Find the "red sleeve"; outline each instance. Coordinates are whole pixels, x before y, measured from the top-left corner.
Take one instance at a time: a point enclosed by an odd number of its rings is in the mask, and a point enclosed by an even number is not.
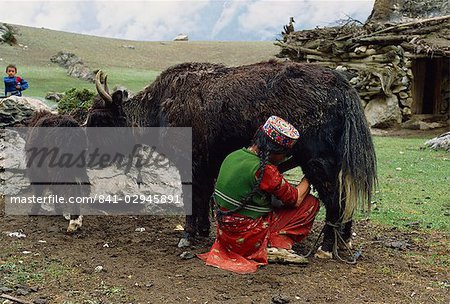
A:
[[[260,185],[260,189],[270,194],[274,195],[286,205],[294,205],[297,201],[298,196],[298,192],[296,188],[291,185],[285,180],[283,176],[278,170],[276,166],[269,164],[265,166],[263,178]],[[260,172],[255,173],[258,179]]]

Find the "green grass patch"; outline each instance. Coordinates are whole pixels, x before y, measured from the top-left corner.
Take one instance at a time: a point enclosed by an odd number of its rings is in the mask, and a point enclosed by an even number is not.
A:
[[[411,228],[421,228],[439,230],[446,232],[450,231],[450,153],[443,151],[437,151],[427,148],[422,144],[427,140],[423,138],[373,137],[378,161],[378,176],[379,184],[373,196],[372,211],[368,217],[379,223],[406,229]],[[287,178],[293,180],[300,180],[302,174],[300,169],[295,169],[286,173]],[[320,209],[318,220],[324,218],[324,208]],[[358,211],[356,218],[366,218],[368,214],[362,214]]]
[[[0,265],[1,282],[5,285],[12,287],[18,284],[28,284],[30,285],[59,280],[61,278],[71,270],[69,268],[57,261],[52,260],[47,262],[45,268],[42,268],[42,264],[37,261],[32,261],[28,259],[20,259],[16,257],[13,257]]]
[[[371,218],[382,223],[400,227],[415,227],[436,229],[450,232],[450,219],[448,215],[450,210],[450,153],[443,151],[437,151],[427,148],[423,144],[425,140],[421,138],[405,138],[375,137],[374,141],[378,160],[378,171],[379,187],[374,194]]]
[[[50,65],[46,67],[31,66],[21,67],[18,74],[29,82],[29,88],[22,95],[29,96],[43,100],[48,92],[64,92],[72,88],[83,89],[87,89],[96,92],[95,84],[68,76],[66,70],[56,66]],[[135,93],[141,90],[146,86],[154,81],[159,74],[159,71],[115,68],[108,68],[104,70],[108,75],[108,83],[111,90],[116,86],[122,86]]]

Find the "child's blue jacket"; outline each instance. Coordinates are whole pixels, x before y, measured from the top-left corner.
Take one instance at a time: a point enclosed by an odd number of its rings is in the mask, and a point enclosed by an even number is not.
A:
[[[2,79],[4,80],[5,90],[5,96],[15,95],[16,96],[22,96],[22,91],[28,88],[28,82],[24,79],[17,76],[12,77],[6,76]],[[20,89],[15,88],[18,84],[20,87]]]

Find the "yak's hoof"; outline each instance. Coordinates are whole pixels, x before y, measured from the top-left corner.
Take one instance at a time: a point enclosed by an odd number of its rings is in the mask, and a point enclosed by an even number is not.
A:
[[[315,258],[324,259],[332,259],[333,257],[333,256],[332,252],[328,252],[323,250],[322,249],[321,245],[317,250],[314,256]]]
[[[67,230],[67,233],[73,233],[78,230],[82,226],[82,222],[83,216],[80,215],[77,219],[73,220],[70,220]]]
[[[178,248],[180,248],[189,247],[191,244],[190,240],[187,238],[184,237],[180,239],[178,244]]]

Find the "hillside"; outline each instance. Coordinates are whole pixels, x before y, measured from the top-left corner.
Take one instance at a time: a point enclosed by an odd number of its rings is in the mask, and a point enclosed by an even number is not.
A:
[[[179,63],[190,61],[203,61],[233,66],[252,63],[273,58],[278,51],[278,47],[271,42],[175,42],[171,41],[163,42],[150,42],[123,40],[84,35],[39,28],[14,25],[18,31],[18,45],[12,47],[7,44],[0,44],[0,65],[2,72],[7,64],[13,63],[17,65],[19,70],[18,74],[29,81],[30,87],[24,95],[43,99],[47,92],[55,91],[62,92],[73,87],[95,90],[93,84],[66,76],[66,70],[50,62],[50,57],[61,51],[65,51],[74,53],[83,60],[86,65],[93,69],[103,69],[108,73],[110,86],[119,85],[124,86],[133,92],[140,90],[153,81],[162,70]],[[3,82],[0,91],[0,96],[3,89]]]
[[[174,64],[189,61],[205,61],[230,65],[240,65],[269,59],[278,52],[278,47],[274,46],[272,42],[202,42],[198,41],[182,42],[148,42],[114,39],[97,37],[51,30],[42,28],[35,28],[23,26],[15,26],[19,31],[18,42],[23,45],[27,45],[26,49],[17,46],[13,48],[6,44],[0,44],[0,58],[4,58],[2,63],[13,62],[19,65],[46,66],[50,64],[49,58],[61,50],[72,52],[83,59],[85,63],[94,68],[116,67],[155,70],[160,71]],[[133,45],[134,49],[125,47]]]

